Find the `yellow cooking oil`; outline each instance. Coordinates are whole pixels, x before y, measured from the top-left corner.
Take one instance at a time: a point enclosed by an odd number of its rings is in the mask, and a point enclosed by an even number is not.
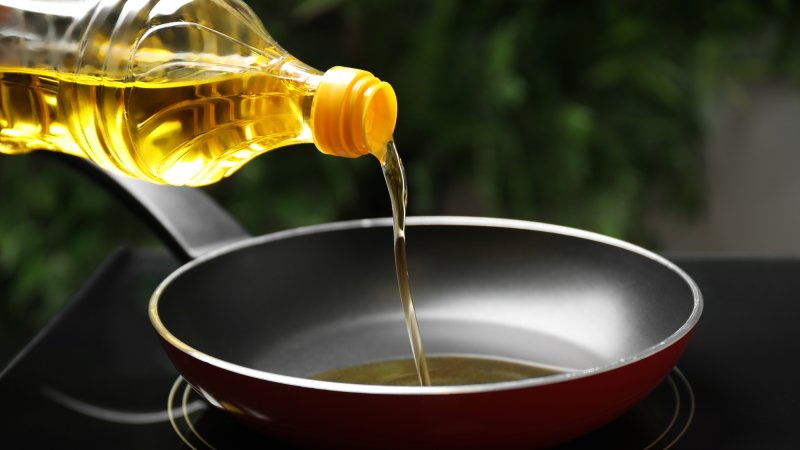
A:
[[[465,355],[437,355],[427,357],[428,371],[428,385],[440,386],[464,385],[506,382],[549,376],[565,372],[556,368],[525,362],[489,357]],[[395,359],[332,369],[313,374],[309,378],[316,380],[355,384],[401,386],[419,386],[418,371],[414,360],[409,359]]]
[[[213,183],[234,172],[254,157],[275,148],[300,142],[313,142],[309,125],[313,90],[309,84],[257,72],[252,72],[179,82],[126,82],[90,76],[79,76],[42,71],[31,71],[0,67],[0,153],[21,153],[37,149],[46,149],[89,158],[102,167],[150,181],[179,185],[203,185]]]

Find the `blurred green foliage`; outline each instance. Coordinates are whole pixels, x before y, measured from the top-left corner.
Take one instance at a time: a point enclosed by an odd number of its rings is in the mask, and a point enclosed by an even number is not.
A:
[[[787,1],[762,2],[739,0],[708,2],[560,1],[392,1],[308,0],[281,8],[254,2],[274,37],[299,58],[323,69],[336,64],[367,68],[393,84],[399,97],[400,113],[396,138],[409,175],[411,214],[474,214],[507,216],[565,224],[601,232],[655,247],[659,241],[644,219],[651,210],[668,210],[691,218],[703,209],[702,113],[707,100],[720,90],[735,89],[741,82],[798,76],[800,48],[797,8]],[[347,183],[358,188],[358,208],[378,211],[386,200],[362,171],[372,168],[350,167],[360,174]]]
[[[690,217],[703,206],[702,112],[706,100],[721,90],[735,89],[741,83],[779,78],[795,81],[800,73],[800,13],[791,1],[724,0],[711,2],[561,1],[349,0],[251,1],[275,39],[298,58],[320,69],[341,65],[363,68],[394,84],[401,110],[396,137],[410,179],[410,214],[476,214],[531,219],[586,228],[652,246],[658,241],[643,219],[650,210],[667,210]],[[91,271],[113,247],[127,241],[138,246],[148,236],[122,208],[80,176],[49,160],[23,156],[0,156],[0,327],[37,327],[83,283]],[[310,146],[299,146],[259,158],[228,180],[208,188],[252,233],[341,219],[389,215],[390,209],[377,163],[369,157],[352,160],[321,156]]]

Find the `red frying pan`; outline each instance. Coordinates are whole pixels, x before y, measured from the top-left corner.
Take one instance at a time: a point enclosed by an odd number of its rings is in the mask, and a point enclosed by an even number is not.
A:
[[[188,382],[208,401],[268,435],[299,446],[318,448],[539,448],[569,440],[610,422],[645,397],[671,370],[686,345],[701,314],[702,300],[696,284],[680,269],[662,257],[631,244],[589,232],[547,224],[501,219],[450,217],[410,217],[407,233],[410,275],[423,338],[429,355],[476,355],[528,361],[566,369],[564,373],[538,378],[490,384],[428,387],[377,386],[316,381],[308,376],[327,369],[411,356],[395,282],[390,221],[382,219],[326,224],[251,238],[197,190],[161,187],[117,178],[136,201],[144,204],[175,250],[190,261],[166,279],[151,298],[150,318],[173,362]]]

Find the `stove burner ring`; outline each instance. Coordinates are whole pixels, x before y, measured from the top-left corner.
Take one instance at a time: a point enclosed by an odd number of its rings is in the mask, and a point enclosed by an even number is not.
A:
[[[672,448],[684,435],[693,421],[696,406],[694,393],[690,383],[681,370],[676,365],[666,379],[669,384],[675,399],[673,415],[666,429],[651,443],[644,448],[644,450],[654,450],[663,441],[669,436],[671,432],[676,431],[675,436],[661,447],[664,450]],[[681,414],[681,394],[675,379],[676,377],[686,393],[687,408],[688,410],[683,426],[679,429],[675,427]]]
[[[175,416],[182,417],[208,408],[208,404],[201,399],[195,400],[190,403],[185,399],[180,411],[176,410],[166,410],[146,411],[122,409],[116,406],[109,406],[98,404],[93,401],[88,401],[61,391],[47,384],[42,384],[39,390],[42,396],[67,409],[86,417],[106,422],[125,425],[147,425],[164,422]]]
[[[676,365],[666,379],[674,399],[674,410],[667,426],[651,443],[645,446],[642,450],[667,450],[673,447],[684,435],[693,421],[696,406],[694,393],[690,383],[681,370]],[[183,377],[178,376],[169,393],[168,398],[167,409],[171,426],[183,443],[193,450],[209,449],[210,450],[218,450],[202,436],[193,422],[192,416],[196,417],[207,408],[192,408],[195,402],[189,403],[189,396],[193,392],[192,387]],[[174,411],[181,411],[180,415],[185,423],[186,428],[182,431],[175,417]],[[183,391],[178,405],[173,406],[181,388],[183,384]]]
[[[196,429],[193,423],[188,410],[188,400],[190,392],[192,391],[191,386],[182,376],[178,376],[171,389],[168,396],[167,410],[169,413],[169,421],[173,429],[181,440],[192,450],[200,450],[194,445],[193,445],[189,438],[193,435],[202,445],[211,450],[216,450]],[[188,428],[191,435],[185,434],[180,429],[175,419],[172,406],[174,403],[177,393],[180,389],[181,384],[185,384],[181,398],[180,405],[184,421]]]

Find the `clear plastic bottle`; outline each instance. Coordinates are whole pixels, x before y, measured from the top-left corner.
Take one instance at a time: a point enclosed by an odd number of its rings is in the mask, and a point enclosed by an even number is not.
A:
[[[298,61],[277,45],[254,13],[238,0],[52,0],[18,1],[0,0],[0,152],[12,154],[44,149],[86,157],[102,167],[152,182],[180,185],[206,185],[230,175],[254,157],[275,148],[297,143],[313,143],[324,153],[350,157],[371,153],[381,158],[394,129],[397,110],[395,95],[390,85],[361,70],[337,67],[322,73]]]

